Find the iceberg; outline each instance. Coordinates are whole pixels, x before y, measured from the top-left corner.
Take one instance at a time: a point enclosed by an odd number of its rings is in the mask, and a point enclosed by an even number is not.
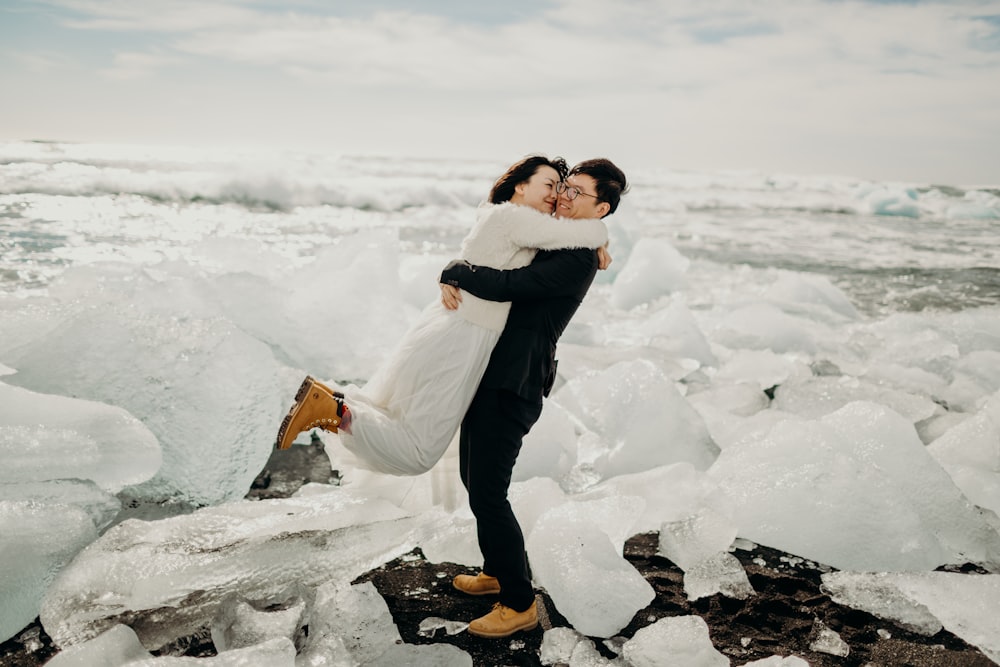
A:
[[[70,505],[41,503],[19,500],[0,500],[0,588],[0,642],[5,641],[21,630],[39,615],[43,595],[62,568],[83,548],[97,538],[97,532],[90,515],[82,509]]]
[[[159,441],[144,424],[121,408],[92,401],[39,393],[0,382],[0,456],[5,463],[0,469],[0,483],[31,482],[72,478],[93,480],[101,489],[115,494],[128,485],[141,483],[151,478],[160,467],[162,458]]]
[[[651,625],[638,630],[633,637],[624,643],[622,654],[629,667],[659,667],[666,664],[690,667],[729,667],[731,660],[715,649],[710,639],[708,626],[700,616],[663,617]]]
[[[618,363],[604,371],[592,373],[572,379],[557,394],[558,401],[601,438],[600,448],[592,456],[593,467],[605,478],[646,470],[652,467],[685,461],[702,470],[707,469],[718,455],[719,448],[711,438],[701,417],[677,390],[673,383],[651,362],[644,360]]]
[[[654,590],[636,569],[622,557],[621,534],[642,509],[642,501],[637,504],[627,500],[607,499],[603,501],[569,502],[547,512],[540,517],[526,540],[527,551],[536,583],[547,591],[558,610],[581,633],[589,636],[610,637],[626,626],[637,612],[651,602],[655,596]],[[606,532],[616,517],[619,523],[612,536]]]
[[[233,595],[253,600],[272,598],[294,586],[314,587],[327,582],[348,581],[373,567],[411,549],[439,526],[432,526],[383,500],[339,489],[335,492],[279,500],[243,501],[199,510],[191,514],[153,521],[128,520],[117,525],[87,547],[59,575],[43,597],[40,616],[43,626],[59,647],[78,644],[121,622],[133,627],[145,647],[154,650],[175,639],[208,627],[224,602]]]
[[[780,422],[764,437],[745,440],[724,450],[709,472],[735,504],[734,520],[742,537],[844,570],[929,570],[947,563],[975,562],[1000,569],[1000,534],[959,490],[926,449],[909,421],[884,406],[856,401],[817,420]]]
[[[1000,634],[997,630],[997,620],[1000,616],[1000,575],[981,575],[944,572],[898,572],[892,573],[835,572],[822,574],[822,588],[838,603],[865,611],[881,618],[899,623],[905,627],[929,635],[934,634],[942,627],[979,649],[994,662],[1000,663]]]

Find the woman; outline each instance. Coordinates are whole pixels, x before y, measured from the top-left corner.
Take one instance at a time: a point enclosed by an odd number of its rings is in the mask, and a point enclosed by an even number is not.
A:
[[[398,475],[415,475],[428,471],[441,457],[454,436],[483,375],[491,353],[505,325],[510,303],[486,301],[464,292],[459,310],[448,311],[437,301],[428,306],[382,366],[362,389],[351,386],[338,393],[308,376],[299,388],[294,403],[279,430],[276,447],[285,450],[300,432],[319,427],[340,434],[343,444],[373,470]],[[557,197],[557,187],[568,172],[565,160],[531,156],[513,165],[493,184],[488,201],[477,213],[477,223],[462,243],[462,258],[475,265],[514,270],[530,263],[538,249],[598,248],[607,244],[607,229],[602,221],[558,219],[551,216]]]

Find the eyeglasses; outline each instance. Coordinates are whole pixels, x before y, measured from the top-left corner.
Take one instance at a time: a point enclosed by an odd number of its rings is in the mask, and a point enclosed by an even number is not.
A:
[[[579,195],[583,195],[597,199],[598,199],[598,195],[593,195],[586,193],[574,186],[570,186],[561,181],[555,185],[557,194],[561,194],[565,193],[567,199],[571,201],[575,199]]]

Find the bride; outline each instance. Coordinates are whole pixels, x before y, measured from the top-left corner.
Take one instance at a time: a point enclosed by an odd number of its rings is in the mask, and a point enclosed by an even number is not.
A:
[[[491,353],[505,325],[511,303],[486,301],[463,291],[459,310],[449,311],[437,300],[428,306],[363,388],[349,387],[332,389],[308,375],[297,392],[293,403],[278,432],[276,448],[287,449],[299,433],[318,428],[340,434],[343,445],[372,470],[397,475],[417,475],[429,470],[441,458],[457,431],[486,368]],[[551,216],[557,197],[557,187],[566,175],[568,167],[563,159],[530,156],[511,166],[492,186],[488,202],[477,210],[477,222],[463,242],[461,256],[471,264],[510,270],[528,265],[538,249],[602,248],[608,241],[606,225],[599,219],[581,220],[555,218]]]

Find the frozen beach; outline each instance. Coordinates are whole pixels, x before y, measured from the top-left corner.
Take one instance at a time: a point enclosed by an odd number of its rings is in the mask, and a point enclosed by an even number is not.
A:
[[[391,657],[344,643],[351,623],[381,618],[381,596],[350,581],[419,547],[429,562],[478,566],[474,529],[451,453],[426,476],[399,478],[365,472],[333,436],[323,436],[341,484],[308,484],[289,498],[243,499],[271,454],[276,429],[303,374],[360,386],[437,290],[436,275],[457,249],[503,162],[252,153],[23,142],[0,144],[0,559],[0,641],[13,637],[36,618],[64,651],[101,641],[145,664],[159,664],[143,655],[209,626],[226,636],[255,622],[239,615],[239,600],[303,606],[284,636],[240,646],[221,638],[215,645],[283,664],[385,664]],[[535,581],[575,633],[592,638],[614,638],[657,593],[622,553],[629,537],[658,532],[658,555],[682,569],[689,600],[715,595],[743,600],[756,594],[732,550],[752,542],[822,564],[826,592],[841,603],[930,636],[944,628],[1000,663],[1000,222],[1000,186],[993,184],[878,183],[837,176],[627,169],[633,188],[609,223],[614,264],[600,276],[560,343],[560,376],[542,418],[525,441],[511,494],[526,534]],[[658,621],[621,648],[620,664],[639,665],[650,651],[688,651],[704,664],[719,664],[695,622],[668,627]],[[437,664],[465,664],[463,656],[442,647]],[[294,640],[304,623],[312,629],[308,642]],[[976,573],[934,572],[969,564]]]

